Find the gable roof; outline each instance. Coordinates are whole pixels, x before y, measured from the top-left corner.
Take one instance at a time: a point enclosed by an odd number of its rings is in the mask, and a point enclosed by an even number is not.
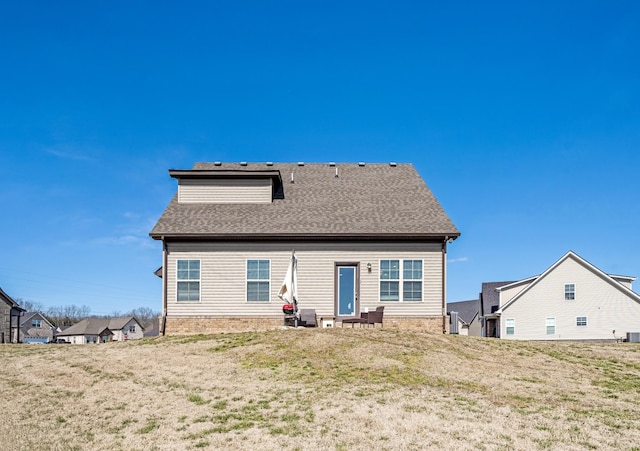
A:
[[[54,327],[47,319],[44,315],[39,312],[25,312],[21,318],[20,322],[21,328],[28,326],[30,327],[28,323],[34,318],[37,317],[45,322],[50,328],[54,328]]]
[[[133,318],[144,332],[144,328],[138,320],[132,316],[127,317],[103,318],[89,317],[65,329],[61,332],[57,334],[58,336],[81,335],[98,335],[106,329],[111,333],[113,331],[120,330],[126,326]]]
[[[111,330],[108,328],[109,318],[99,318],[89,317],[91,318],[86,318],[58,333],[57,336],[66,336],[89,335],[100,335],[107,330],[109,334],[112,334]]]
[[[457,312],[460,319],[462,319],[465,323],[470,324],[475,318],[479,311],[479,302],[478,298],[473,300],[463,301],[457,302],[447,303],[447,313],[453,312]]]
[[[127,317],[118,317],[110,318],[107,325],[109,329],[113,331],[116,330],[120,330],[124,328],[131,320],[134,320],[143,331],[145,329],[140,322],[133,316],[129,316]]]
[[[556,268],[568,259],[572,259],[619,290],[624,292],[628,296],[640,304],[640,295],[631,290],[615,279],[629,280],[635,278],[624,276],[611,276],[605,273],[572,251],[569,251],[538,277],[531,278],[532,282],[516,295],[508,302],[500,308],[499,313],[500,313],[519,299],[534,287],[550,273]]]
[[[155,239],[174,238],[227,238],[231,237],[270,238],[336,238],[373,237],[425,239],[439,237],[455,238],[461,235],[412,164],[295,164],[291,163],[249,164],[196,163],[192,171],[200,171],[208,177],[219,175],[219,178],[253,176],[257,173],[269,172],[265,177],[274,178],[276,171],[280,176],[274,185],[281,193],[274,195],[273,202],[266,204],[251,204],[179,203],[176,194],[149,235]],[[174,175],[190,171],[169,171]]]
[[[11,298],[5,291],[0,288],[0,299],[7,303],[11,308],[16,309],[23,312],[26,310],[22,308],[21,308],[18,303]]]
[[[499,293],[497,292],[497,288],[515,283],[512,281],[505,281],[501,282],[483,282],[480,295],[480,315],[485,316],[493,314],[499,308]]]

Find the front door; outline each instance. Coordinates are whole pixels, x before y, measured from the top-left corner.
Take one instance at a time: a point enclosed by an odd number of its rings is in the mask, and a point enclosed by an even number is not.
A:
[[[346,264],[342,265],[336,265],[336,317],[351,316],[356,316],[358,309],[358,289],[357,264]]]

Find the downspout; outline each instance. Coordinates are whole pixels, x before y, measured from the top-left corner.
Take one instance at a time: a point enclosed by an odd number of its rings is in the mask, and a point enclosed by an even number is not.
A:
[[[448,236],[445,236],[445,239],[442,245],[442,333],[446,335],[446,248],[447,244]]]
[[[167,297],[168,279],[167,275],[168,273],[167,262],[168,264],[167,246],[164,238],[162,241],[163,245],[162,270],[162,280],[163,278],[162,287],[162,315],[160,327],[160,334],[165,337],[166,331],[167,305]]]

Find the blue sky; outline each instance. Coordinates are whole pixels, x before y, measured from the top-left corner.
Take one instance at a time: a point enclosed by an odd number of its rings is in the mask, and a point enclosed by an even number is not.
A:
[[[570,249],[608,273],[640,276],[640,45],[640,3],[631,1],[443,2],[414,1],[362,2],[229,1],[211,2],[4,2],[0,7],[0,199],[2,208],[0,286],[12,296],[42,303],[44,307],[84,303],[97,315],[143,306],[160,309],[161,284],[152,272],[161,265],[161,246],[147,235],[177,188],[167,169],[189,169],[197,161],[413,162],[463,235],[449,247],[449,302],[475,298],[483,281],[519,279],[540,273]]]

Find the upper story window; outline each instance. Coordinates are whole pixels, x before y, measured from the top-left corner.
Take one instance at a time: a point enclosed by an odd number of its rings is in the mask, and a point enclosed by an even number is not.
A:
[[[400,260],[380,260],[380,301],[422,301],[423,271],[423,264],[422,260],[402,260],[402,271],[401,271]]]
[[[565,300],[574,300],[575,298],[575,284],[565,284],[564,286],[565,296]]]
[[[246,296],[247,302],[270,302],[270,260],[247,260],[247,269],[246,280],[247,294]]]
[[[200,301],[200,260],[177,260],[177,301]]]
[[[41,320],[39,319],[33,319],[32,322],[32,327],[35,328],[41,328]]]
[[[135,325],[131,325],[130,327],[129,325],[129,333],[135,333],[136,331],[136,327]]]

